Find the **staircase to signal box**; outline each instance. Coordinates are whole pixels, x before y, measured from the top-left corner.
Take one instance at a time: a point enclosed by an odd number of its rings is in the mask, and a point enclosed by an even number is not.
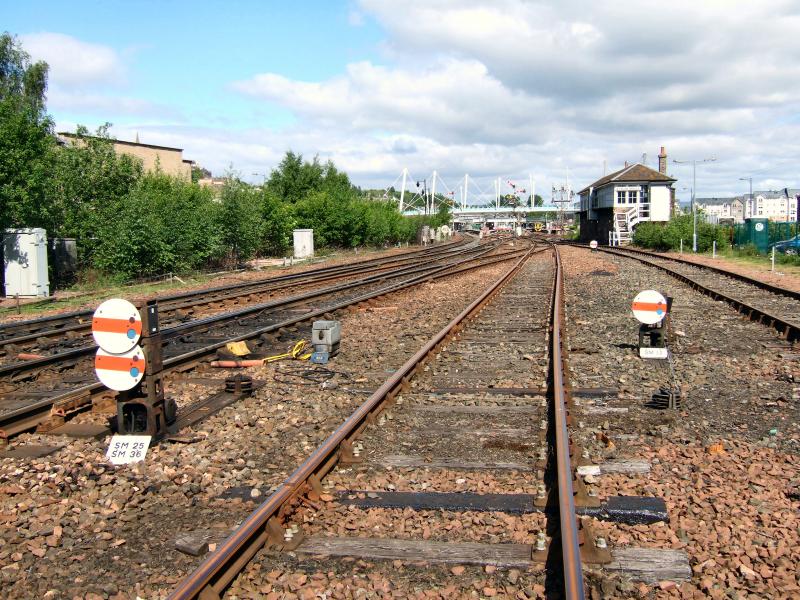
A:
[[[649,220],[649,204],[640,204],[633,206],[627,210],[614,213],[614,227],[613,231],[609,233],[609,245],[627,245],[631,243],[635,227],[640,221]]]

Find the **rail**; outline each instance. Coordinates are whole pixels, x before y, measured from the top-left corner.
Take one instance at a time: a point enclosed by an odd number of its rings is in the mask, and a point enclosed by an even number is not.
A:
[[[487,257],[473,257],[460,263],[446,265],[404,281],[372,291],[362,295],[290,319],[252,330],[246,333],[164,360],[164,368],[167,372],[193,363],[231,342],[247,340],[320,317],[340,309],[441,277],[453,275],[489,265],[511,260],[522,255],[526,251],[515,251]],[[0,440],[35,427],[53,415],[62,416],[65,409],[73,411],[76,404],[91,402],[91,397],[104,392],[107,388],[98,382],[78,387],[31,403],[0,415]],[[538,251],[532,247],[531,252]]]
[[[568,398],[564,383],[566,370],[565,354],[563,350],[562,334],[565,322],[563,309],[563,278],[561,261],[558,249],[554,246],[555,278],[551,308],[551,319],[552,333],[550,342],[551,350],[550,372],[555,434],[556,470],[564,586],[564,596],[569,600],[581,599],[585,597],[577,519],[576,515],[572,479],[572,470],[569,451],[569,435],[567,425],[567,404]]]
[[[713,289],[694,279],[638,254],[644,254],[656,259],[670,260],[729,276],[769,292],[790,297],[794,299],[800,299],[799,293],[750,278],[746,276],[710,266],[704,265],[670,257],[664,257],[646,252],[599,248],[603,252],[637,261],[661,270],[692,288],[716,300],[724,301],[752,321],[757,322],[773,329],[787,341],[792,343],[800,341],[800,326],[796,323],[787,320],[783,317],[755,306],[718,290]]]
[[[423,364],[445,344],[513,278],[531,254],[531,249],[519,261],[431,339],[378,389],[291,474],[249,517],[170,594],[170,600],[188,600],[198,598],[218,598],[264,544],[283,548],[281,518],[290,512],[292,504],[301,496],[319,486],[321,479],[334,468],[341,457],[347,454],[356,436],[409,385],[410,379]],[[564,324],[562,267],[557,248],[553,247],[555,267],[551,314],[551,335],[550,390],[553,403],[559,508],[559,517],[564,589],[564,597],[570,600],[585,598],[578,527],[574,504],[567,424],[567,405],[566,366],[562,335]]]
[[[170,594],[170,600],[186,600],[198,598],[217,598],[261,547],[268,543],[280,546],[283,542],[279,521],[281,510],[308,487],[316,483],[335,466],[341,456],[348,451],[352,441],[367,424],[370,417],[374,418],[404,389],[417,369],[461,328],[463,323],[485,306],[519,270],[532,253],[531,248],[509,270],[431,339],[401,367],[377,390],[292,473],[249,517]]]

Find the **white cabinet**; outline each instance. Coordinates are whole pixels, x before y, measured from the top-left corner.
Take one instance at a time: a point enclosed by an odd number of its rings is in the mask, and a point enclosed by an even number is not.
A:
[[[5,295],[9,297],[49,297],[49,286],[46,230],[39,228],[28,229],[8,229],[3,232],[3,244]]]
[[[295,229],[293,232],[294,258],[299,258],[312,257],[314,254],[314,250],[313,229]]]

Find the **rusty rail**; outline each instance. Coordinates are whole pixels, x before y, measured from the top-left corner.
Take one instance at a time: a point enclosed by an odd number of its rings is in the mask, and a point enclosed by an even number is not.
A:
[[[656,252],[652,252],[628,247],[616,247],[612,248],[602,247],[599,250],[610,253],[614,253],[625,256],[631,254],[646,256],[658,259],[666,260],[711,271],[755,286],[766,291],[779,295],[785,296],[796,300],[800,300],[800,292],[772,284],[750,277],[746,275],[711,265],[695,262],[677,257],[667,256]]]
[[[486,257],[474,257],[466,261],[466,265],[452,264],[402,282],[373,291],[358,297],[281,322],[254,330],[242,335],[230,338],[187,353],[164,360],[165,371],[170,371],[199,360],[230,342],[247,340],[310,320],[359,303],[420,284],[437,278],[449,276],[509,260],[525,252],[521,251]],[[76,397],[82,397],[88,404],[92,396],[105,392],[107,388],[98,382],[94,382],[35,402],[30,405],[0,415],[0,441],[25,430],[32,429],[52,416],[63,417],[61,405],[73,406]],[[542,251],[534,248],[530,252]]]
[[[220,597],[222,592],[241,571],[261,547],[268,543],[282,546],[280,523],[281,511],[306,490],[319,485],[320,479],[334,467],[342,456],[347,456],[354,438],[407,386],[410,379],[423,363],[464,326],[465,322],[476,314],[513,278],[533,252],[533,247],[510,269],[430,340],[402,366],[377,390],[292,473],[249,517],[170,594],[170,600],[186,600],[199,598],[210,600]]]
[[[429,264],[443,259],[438,257],[429,261],[423,261],[416,265],[406,266],[387,272],[375,272],[356,281],[321,288],[293,296],[251,305],[243,308],[193,320],[168,327],[163,329],[162,342],[166,345],[169,340],[192,332],[204,330],[210,325],[232,321],[267,311],[291,306],[333,293],[359,287],[369,283],[381,282],[385,279],[423,272],[436,273],[441,271],[443,267],[458,265],[459,258],[444,266]],[[0,377],[17,376],[30,372],[35,372],[49,366],[80,360],[94,354],[98,348],[92,343],[74,349],[19,362],[0,365]],[[476,258],[494,251],[498,246],[488,246],[482,249],[476,246]],[[85,328],[90,329],[90,323]]]
[[[551,358],[550,363],[550,389],[552,398],[554,419],[552,426],[555,432],[555,457],[564,586],[564,597],[570,600],[583,599],[585,595],[578,527],[575,507],[573,483],[573,471],[571,466],[569,446],[570,441],[567,425],[567,393],[565,389],[566,358],[562,346],[562,332],[564,327],[563,296],[563,281],[561,261],[558,249],[554,245],[555,279],[551,307],[551,319],[552,331],[550,339]]]
[[[633,253],[650,254],[645,252],[635,251],[618,251],[607,248],[597,248],[602,251],[613,255],[638,261],[661,270],[692,288],[716,300],[724,301],[752,321],[771,327],[780,335],[789,342],[800,342],[800,326],[781,317],[756,307],[724,293],[713,289],[684,274],[675,271],[666,266],[654,262]],[[768,284],[748,277],[717,268],[669,257],[663,257],[652,254],[653,258],[661,258],[711,270],[751,284],[768,291],[793,298],[800,299],[800,293]]]
[[[163,295],[155,294],[163,306],[172,310],[194,306],[209,302],[216,302],[250,294],[262,293],[291,287],[298,283],[307,284],[383,269],[417,260],[438,260],[459,252],[474,243],[459,239],[430,248],[418,249],[393,255],[340,264],[254,280]],[[0,323],[0,346],[23,343],[44,336],[57,335],[71,331],[77,332],[90,330],[93,308],[20,321]]]

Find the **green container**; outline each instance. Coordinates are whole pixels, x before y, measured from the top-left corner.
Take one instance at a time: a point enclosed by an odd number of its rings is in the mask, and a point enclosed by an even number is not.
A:
[[[768,252],[769,246],[769,224],[767,218],[750,218],[745,220],[745,225],[749,242],[755,245],[759,253],[764,254]]]

